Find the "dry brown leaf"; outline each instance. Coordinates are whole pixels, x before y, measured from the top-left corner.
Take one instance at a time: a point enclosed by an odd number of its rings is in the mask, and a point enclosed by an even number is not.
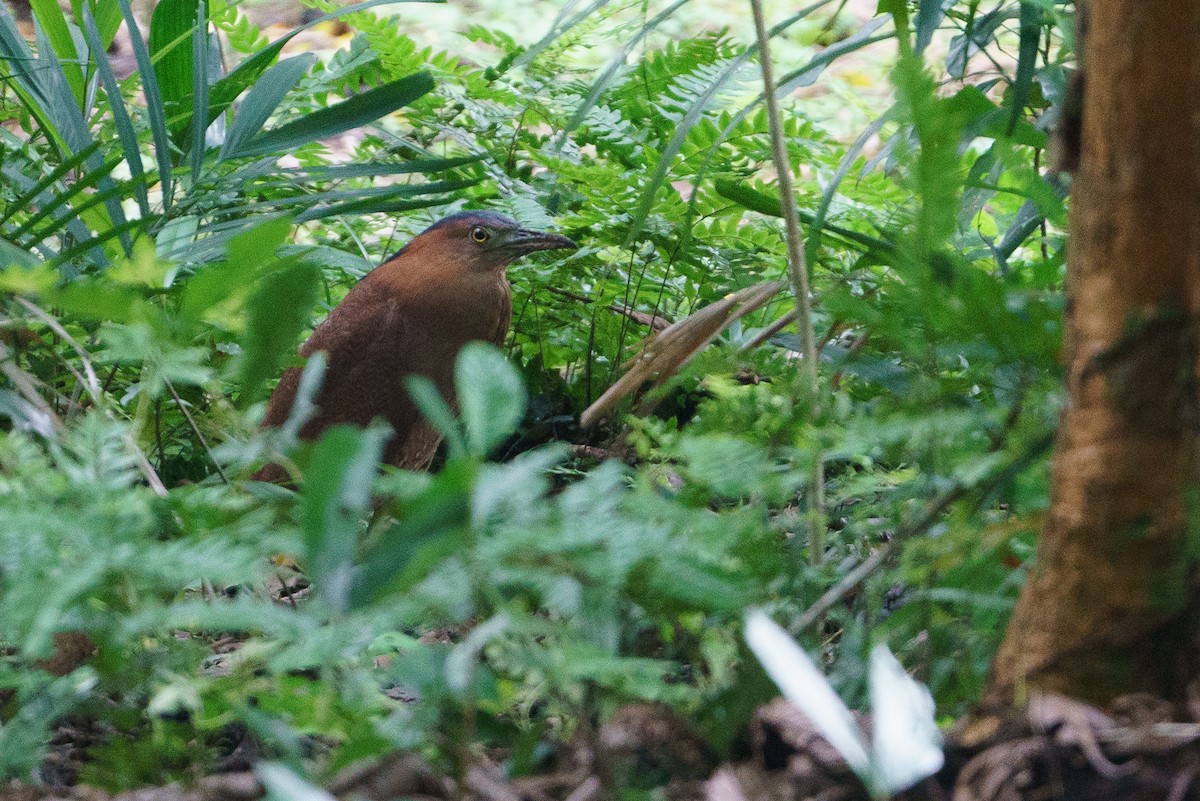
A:
[[[658,387],[731,323],[762,306],[786,286],[785,282],[776,281],[751,286],[730,294],[718,301],[667,327],[644,345],[642,351],[629,361],[629,370],[582,413],[580,420],[582,426],[590,426],[614,408],[623,399],[651,380]]]

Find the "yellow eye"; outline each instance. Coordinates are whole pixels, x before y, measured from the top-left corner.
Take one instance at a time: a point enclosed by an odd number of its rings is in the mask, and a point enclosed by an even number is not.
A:
[[[490,231],[484,227],[476,226],[470,230],[470,237],[477,243],[483,243],[489,240],[491,235]]]

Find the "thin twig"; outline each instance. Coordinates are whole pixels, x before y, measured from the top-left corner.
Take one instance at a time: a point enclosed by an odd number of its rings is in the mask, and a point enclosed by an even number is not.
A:
[[[79,356],[86,378],[85,385],[97,406],[101,404],[101,397],[100,384],[91,364],[90,356],[80,343],[73,338],[57,320],[34,303],[23,297],[17,297],[16,301],[32,314],[37,317],[66,342]]]
[[[104,409],[103,395],[99,381],[91,363],[90,356],[80,343],[72,337],[54,317],[26,298],[17,297],[16,301],[32,314],[43,322],[76,352],[80,359],[84,372],[82,377],[68,365],[71,370],[87,389],[97,409]],[[153,491],[160,496],[167,496],[167,489],[142,450],[127,431],[123,438],[131,450],[140,469]]]
[[[136,444],[132,438],[127,435],[125,439],[131,450],[138,465],[146,479],[148,484],[159,497],[166,497],[168,492],[164,484],[142,450]]]
[[[767,341],[779,333],[796,319],[796,310],[792,309],[784,315],[766,327],[750,340],[740,347],[739,351],[753,350]]]
[[[0,370],[12,383],[22,397],[41,414],[45,415],[53,428],[58,430],[62,425],[61,421],[45,398],[39,393],[37,387],[40,382],[36,377],[23,370],[16,362],[7,346],[0,342]]]
[[[793,179],[786,144],[781,114],[776,96],[776,86],[770,52],[769,34],[764,17],[761,0],[750,0],[755,25],[772,148],[785,224],[788,259],[788,273],[796,301],[796,317],[804,363],[808,378],[811,416],[815,423],[818,414],[819,376],[809,279],[793,186]],[[808,526],[810,559],[813,564],[820,564],[824,557],[825,510],[823,458],[819,448],[814,459],[808,508]]]
[[[220,478],[226,484],[230,483],[220,464],[215,457],[204,436],[171,382],[164,378],[164,383],[200,443],[214,466]]]

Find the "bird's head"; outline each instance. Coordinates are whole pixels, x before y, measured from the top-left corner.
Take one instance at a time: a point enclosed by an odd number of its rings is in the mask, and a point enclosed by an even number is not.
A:
[[[578,248],[577,244],[567,237],[522,227],[517,221],[495,212],[487,211],[466,211],[447,216],[428,228],[414,239],[406,249],[418,250],[435,249],[473,272],[488,273],[501,271],[516,259],[536,251]]]

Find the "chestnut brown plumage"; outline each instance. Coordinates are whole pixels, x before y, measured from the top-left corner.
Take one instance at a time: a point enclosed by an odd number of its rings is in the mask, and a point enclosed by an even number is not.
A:
[[[409,375],[429,377],[444,396],[454,403],[454,364],[461,347],[475,339],[502,345],[510,324],[511,296],[505,268],[513,261],[534,251],[575,248],[577,244],[564,236],[523,228],[516,221],[494,212],[472,211],[451,215],[429,227],[395,255],[365,276],[337,305],[299,350],[304,358],[323,350],[328,358],[324,381],[314,401],[319,411],[300,429],[302,439],[316,439],[330,425],[347,423],[365,426],[374,418],[385,418],[395,433],[384,450],[384,462],[411,470],[427,468],[442,437],[419,414],[404,384]],[[301,371],[295,366],[285,372],[270,399],[263,426],[280,426],[288,417],[297,393]],[[259,480],[282,481],[288,478],[279,465],[269,465],[254,475]]]

